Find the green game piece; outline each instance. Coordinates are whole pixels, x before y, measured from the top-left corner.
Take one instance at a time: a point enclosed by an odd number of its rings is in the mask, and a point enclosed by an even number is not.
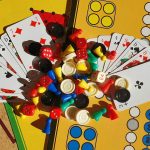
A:
[[[74,104],[74,99],[70,99],[70,100],[62,104],[61,103],[61,107],[62,111],[65,111],[70,105]]]
[[[87,51],[88,55],[88,61],[91,62],[97,62],[98,58],[93,55],[91,51],[92,50],[89,50]]]
[[[92,70],[93,71],[97,71],[98,69],[98,64],[94,63],[90,63]]]
[[[96,120],[97,121],[99,121],[102,116],[107,112],[107,109],[105,108],[101,108],[103,109],[99,109],[101,110],[96,112],[92,115],[92,118]]]

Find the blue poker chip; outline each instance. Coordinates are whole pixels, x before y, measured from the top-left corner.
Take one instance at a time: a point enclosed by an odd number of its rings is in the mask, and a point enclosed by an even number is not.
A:
[[[150,133],[150,122],[146,122],[148,123],[146,123],[145,122],[144,129],[147,133]]]
[[[78,138],[82,135],[82,131],[80,127],[78,126],[73,126],[70,130],[70,135],[74,138]]]
[[[93,145],[89,142],[87,142],[83,144],[81,150],[94,150],[94,149]]]
[[[89,141],[93,141],[91,140],[95,139],[96,135],[96,133],[94,129],[90,128],[89,128],[85,130],[84,134],[84,138]]]
[[[142,141],[144,145],[149,146],[150,146],[150,135],[147,135],[143,136],[143,137]]]

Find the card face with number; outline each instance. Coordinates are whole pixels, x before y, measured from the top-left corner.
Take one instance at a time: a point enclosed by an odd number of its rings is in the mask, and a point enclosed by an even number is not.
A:
[[[26,76],[26,75],[21,68],[14,58],[6,47],[4,43],[0,40],[0,53],[4,58],[11,66],[20,77],[25,78]]]
[[[25,74],[27,73],[27,72],[23,64],[21,59],[14,46],[8,35],[5,33],[2,35],[1,34],[1,39],[2,41],[5,45],[11,54],[19,65]]]
[[[142,64],[128,69],[123,71],[112,74],[110,75],[116,75],[126,79],[128,81],[129,85],[128,89],[130,93],[130,97],[128,101],[124,103],[121,103],[115,100],[114,101],[116,108],[120,111],[131,108],[131,107],[139,105],[144,103],[150,101],[149,87],[150,83],[149,76],[150,78],[150,63],[149,61],[147,62]]]
[[[121,65],[130,59],[137,54],[142,50],[147,47],[148,47],[147,43],[144,41],[139,39],[135,39],[130,45],[122,54],[120,58],[119,57],[118,61],[115,62],[117,62],[113,68],[111,72],[114,72],[115,70],[116,69]]]
[[[116,51],[119,45],[121,39],[123,35],[118,33],[113,33],[115,34],[112,34],[109,48],[108,49],[109,52],[114,51]],[[103,71],[105,72],[109,66],[111,62],[110,60],[106,60]]]
[[[146,62],[150,60],[150,47],[148,47],[146,48],[141,51],[136,55],[129,60],[127,61],[122,65],[115,70],[115,72],[121,71],[125,69],[127,69],[131,67],[133,67],[137,65],[141,65],[139,64]]]
[[[50,36],[46,31],[46,28],[39,15],[36,14],[17,23],[7,28],[6,30],[16,49],[27,71],[33,69],[32,61],[36,57],[31,55],[26,52],[25,53],[25,48],[23,45],[26,41],[26,43],[30,41],[35,41],[40,43],[44,45],[50,45],[51,40],[52,40]]]
[[[107,51],[109,49],[110,43],[111,35],[100,35],[98,38],[98,43],[101,43],[105,45]],[[101,61],[101,58],[100,60],[99,58],[98,63],[99,68],[98,69],[99,71],[103,71],[105,63],[106,62]]]
[[[119,44],[116,51],[116,56],[114,60],[111,60],[111,62],[109,66],[106,71],[106,73],[111,72],[112,68],[115,66],[116,62],[124,51],[126,50],[135,38],[132,36],[127,35],[123,35]]]

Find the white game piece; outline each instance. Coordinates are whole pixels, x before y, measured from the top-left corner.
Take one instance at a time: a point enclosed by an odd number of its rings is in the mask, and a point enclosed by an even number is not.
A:
[[[115,86],[125,88],[127,89],[128,87],[128,81],[124,78],[118,78],[115,82]]]
[[[149,16],[148,14],[144,16],[143,19],[144,24],[149,25],[150,23],[150,14]]]
[[[104,97],[104,93],[98,89],[96,95],[95,93],[95,97],[99,99],[103,97]]]
[[[72,62],[65,62],[62,67],[62,73],[66,76],[71,76],[71,75],[75,74],[76,70],[75,64]]]
[[[129,132],[128,134],[127,132],[126,138],[127,142],[132,143],[134,143],[136,141],[137,137],[135,133],[131,132]]]
[[[130,112],[131,117],[138,117],[140,114],[140,109],[137,107],[132,107],[129,112]]]
[[[66,62],[74,58],[75,56],[76,58],[76,53],[72,52],[74,53],[71,53],[69,54],[64,57],[63,58],[63,62]]]
[[[91,96],[96,94],[97,92],[97,87],[96,83],[92,82],[87,83],[90,84],[88,85],[93,87],[93,91],[90,93],[89,91],[85,90],[85,95],[87,96]]]
[[[150,12],[150,2],[149,2],[145,4],[145,10],[148,12]]]
[[[146,37],[150,35],[150,28],[148,27],[143,27],[141,31],[142,35]]]
[[[65,117],[69,120],[74,120],[75,119],[75,115],[78,110],[78,108],[74,106],[69,106],[65,111]]]

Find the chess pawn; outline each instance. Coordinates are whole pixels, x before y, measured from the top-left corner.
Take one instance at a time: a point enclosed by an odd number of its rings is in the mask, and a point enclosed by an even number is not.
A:
[[[49,118],[46,120],[45,128],[43,129],[43,133],[48,134],[52,133],[51,132],[51,124],[52,120],[53,119]]]
[[[103,108],[93,114],[92,117],[94,119],[97,121],[99,121],[102,116],[107,112],[107,109],[105,108]]]

